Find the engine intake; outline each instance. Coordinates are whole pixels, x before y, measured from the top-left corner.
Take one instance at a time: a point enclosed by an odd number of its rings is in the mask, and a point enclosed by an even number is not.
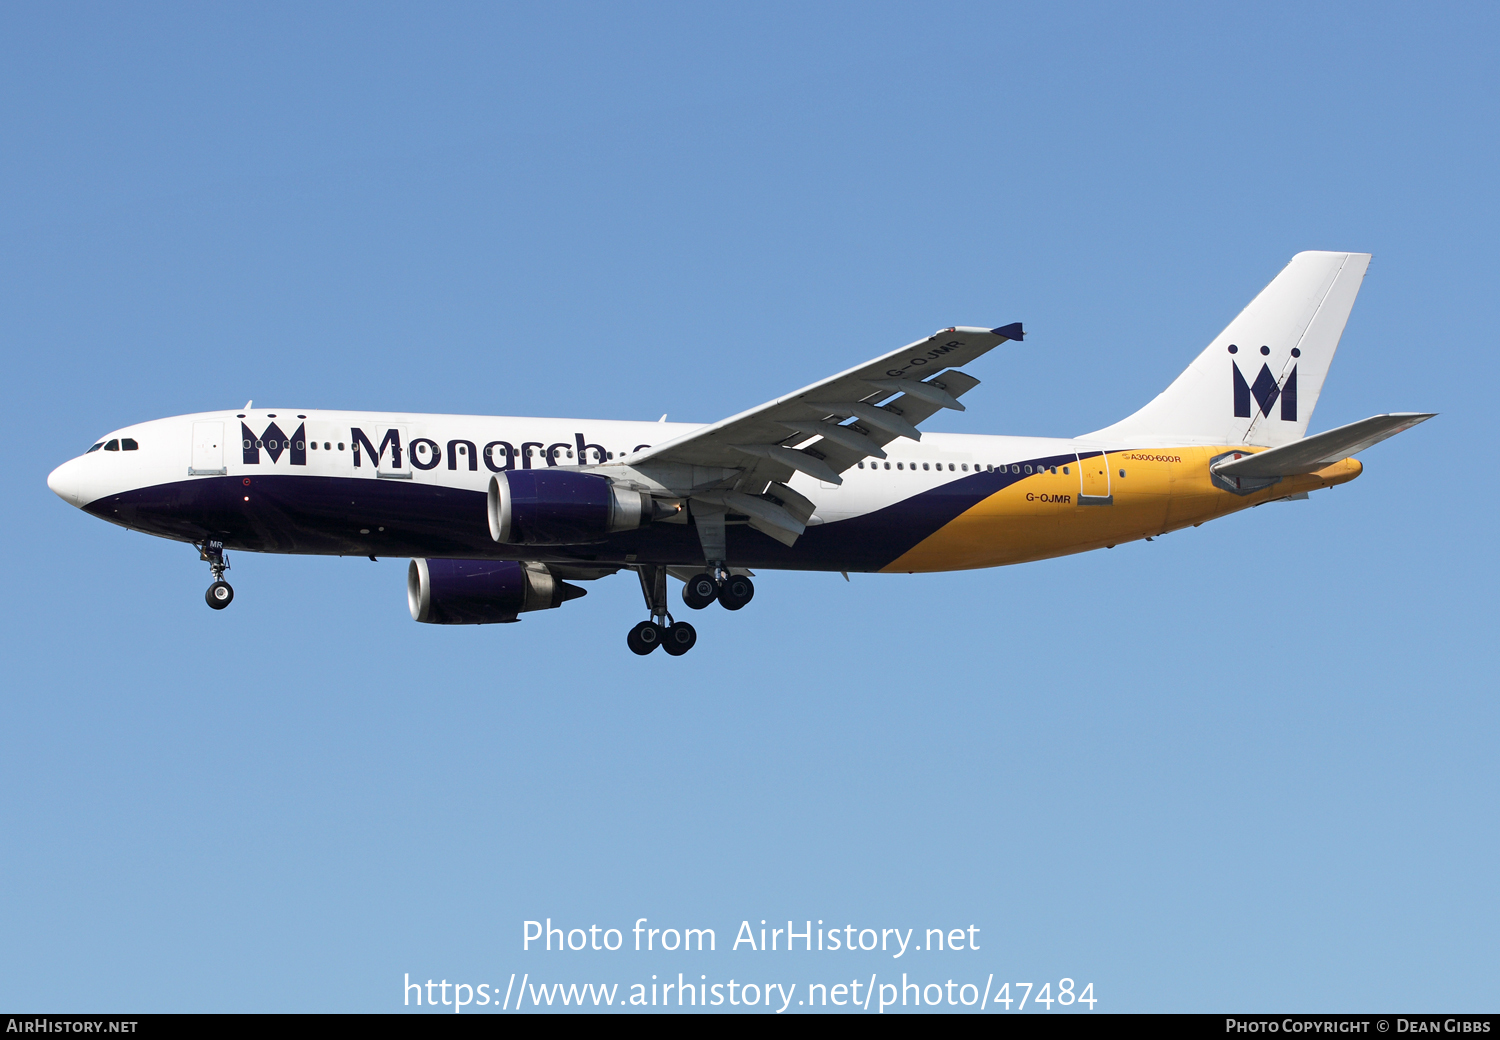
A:
[[[605,476],[568,470],[543,469],[503,471],[490,479],[487,500],[490,534],[497,543],[539,545],[578,544],[603,541],[612,533],[635,529],[652,520],[654,513],[650,494],[629,488]]]
[[[412,559],[408,569],[408,598],[411,615],[418,622],[438,624],[488,624],[516,621],[519,613],[559,607],[563,602],[585,595],[587,590],[557,579],[540,563],[528,562],[432,559]]]

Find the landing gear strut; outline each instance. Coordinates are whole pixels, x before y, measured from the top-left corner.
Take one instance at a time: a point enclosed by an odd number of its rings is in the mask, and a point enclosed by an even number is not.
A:
[[[675,622],[666,608],[667,589],[665,568],[653,565],[640,565],[636,567],[651,620],[641,622],[632,628],[627,637],[627,644],[631,651],[642,656],[649,654],[660,644],[670,656],[681,656],[695,645],[697,636],[694,627],[685,622]]]
[[[205,597],[207,604],[215,610],[222,610],[232,602],[234,593],[231,585],[223,579],[224,572],[231,568],[223,552],[223,542],[214,540],[207,540],[199,546],[201,560],[209,563],[211,572],[214,580],[206,592]]]

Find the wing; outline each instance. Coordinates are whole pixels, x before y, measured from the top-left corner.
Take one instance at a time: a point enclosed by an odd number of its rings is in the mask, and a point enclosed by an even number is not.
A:
[[[698,503],[749,516],[751,525],[789,544],[800,534],[814,504],[784,485],[797,470],[832,485],[842,483],[841,473],[867,457],[885,458],[884,446],[900,436],[920,440],[919,424],[943,408],[965,410],[957,399],[980,382],[957,369],[1008,340],[1021,341],[1025,335],[1020,322],[993,329],[954,327],[739,414],[643,451],[628,464],[643,472],[690,474],[687,488],[681,476],[664,480]]]
[[[883,446],[899,436],[921,439],[916,425],[943,408],[963,409],[956,399],[980,382],[965,374],[950,370],[974,360],[1009,339],[1020,341],[1024,335],[1020,322],[995,329],[954,327],[734,416],[648,449],[630,462],[643,467],[653,462],[745,469],[759,464],[754,460],[774,458],[781,463],[784,478],[795,468],[833,484],[841,483],[840,473],[867,456],[884,458]]]

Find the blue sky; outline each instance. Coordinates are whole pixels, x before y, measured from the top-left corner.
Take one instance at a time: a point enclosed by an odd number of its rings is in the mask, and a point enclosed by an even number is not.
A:
[[[638,981],[665,972],[808,983],[858,976],[1093,982],[1102,1010],[1494,1010],[1500,913],[1495,681],[1496,490],[1484,462],[1496,382],[1497,11],[1485,5],[416,5],[10,5],[0,16],[0,300],[8,594],[0,600],[0,1006],[17,1010],[397,1010],[403,976],[503,984],[513,971],[552,981]],[[1302,248],[1376,254],[1311,428],[1401,409],[1442,416],[1369,452],[1358,482],[1142,544],[1005,570],[914,577],[764,573],[751,608],[695,614],[700,646],[683,659],[628,655],[622,634],[641,612],[636,583],[617,575],[561,611],[499,628],[417,627],[406,612],[403,562],[233,556],[236,604],[222,615],[203,607],[206,570],[189,548],[104,526],[51,495],[45,473],[111,427],[237,404],[712,421],[947,326],[1026,322],[1028,340],[985,357],[954,432],[1072,435],[1109,424],[1154,395]],[[773,957],[723,949],[743,919],[911,928],[980,926],[981,951]],[[572,926],[714,926],[722,950],[702,957],[522,952],[521,921],[549,917]]]

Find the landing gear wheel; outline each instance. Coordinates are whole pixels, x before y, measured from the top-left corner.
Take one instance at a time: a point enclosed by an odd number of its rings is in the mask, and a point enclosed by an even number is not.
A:
[[[226,582],[222,580],[216,580],[206,591],[205,598],[208,605],[213,609],[221,610],[228,606],[232,601],[234,594],[232,587]]]
[[[713,602],[719,593],[718,586],[713,577],[705,572],[691,577],[683,587],[682,597],[687,606],[693,609],[703,609]]]
[[[651,621],[643,621],[630,630],[627,637],[627,645],[632,652],[642,656],[648,655],[659,645],[663,643],[665,634],[668,630]]]
[[[731,575],[722,584],[719,589],[718,598],[721,605],[730,610],[738,610],[750,602],[754,594],[754,586],[752,581],[747,577],[739,575]]]
[[[697,638],[695,628],[686,622],[677,622],[665,630],[665,637],[663,641],[663,647],[668,654],[674,656],[680,656],[686,653],[695,645]]]

